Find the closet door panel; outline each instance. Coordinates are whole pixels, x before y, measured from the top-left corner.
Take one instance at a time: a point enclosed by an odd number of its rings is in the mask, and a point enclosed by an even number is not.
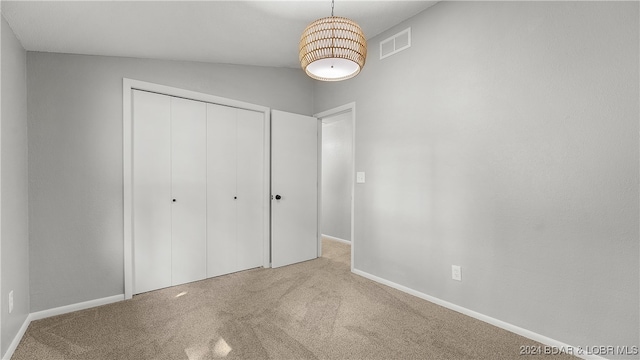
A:
[[[172,250],[172,285],[176,285],[199,280],[206,278],[206,195],[206,132],[206,103],[178,98],[171,98],[171,117],[172,155],[171,159],[172,173],[172,224],[171,228]]]
[[[133,231],[134,269],[134,294],[171,286],[171,136],[170,97],[141,91],[133,91],[133,216],[135,223]]]
[[[236,210],[237,214],[237,261],[240,269],[246,269],[263,266],[263,233],[264,175],[264,113],[239,109],[237,119],[237,187],[238,197]]]
[[[236,147],[236,109],[219,105],[207,104],[207,226],[207,276],[211,277],[238,271],[235,255],[237,251],[236,236],[236,185],[236,166],[237,162]]]

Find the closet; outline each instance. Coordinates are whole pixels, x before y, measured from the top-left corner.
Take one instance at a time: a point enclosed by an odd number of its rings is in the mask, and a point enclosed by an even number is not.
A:
[[[255,267],[262,266],[263,241],[264,153],[264,120],[262,113],[137,90],[132,90],[132,120],[133,269],[135,294]]]

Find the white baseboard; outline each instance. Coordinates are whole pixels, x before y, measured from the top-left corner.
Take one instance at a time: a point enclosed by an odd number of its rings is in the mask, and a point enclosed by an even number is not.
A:
[[[594,360],[602,360],[606,359],[597,355],[584,353],[579,347],[572,346],[514,325],[488,316],[446,301],[420,292],[407,287],[354,268],[352,272],[371,280],[388,286],[452,310],[482,321],[511,332],[541,343],[556,349],[561,349],[568,353],[583,359]]]
[[[30,318],[30,314],[29,314],[23,323],[21,327],[11,343],[9,347],[2,358],[2,360],[9,360],[12,356],[22,338],[26,332],[29,325],[31,321]]]
[[[321,236],[326,239],[343,243],[351,245],[350,244],[352,243],[348,240],[347,240],[331,236],[323,234]]]
[[[2,358],[3,360],[7,360],[11,358],[22,338],[26,332],[29,324],[33,321],[77,311],[112,303],[124,300],[124,294],[112,296],[69,305],[56,308],[44,310],[32,313],[28,315],[20,329],[14,338],[6,352]]]
[[[32,313],[29,316],[29,320],[32,321],[73,312],[116,302],[124,300],[124,294],[120,294],[122,295],[117,295],[83,302],[64,306],[51,309],[44,310]]]

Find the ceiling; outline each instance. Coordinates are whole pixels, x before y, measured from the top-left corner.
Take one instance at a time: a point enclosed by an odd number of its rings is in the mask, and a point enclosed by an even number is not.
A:
[[[3,1],[1,3],[3,15],[26,50],[33,51],[178,60],[299,68],[297,47],[302,31],[312,20],[331,15],[331,2],[307,0],[289,1]],[[336,0],[334,15],[348,17],[359,23],[368,39],[433,5],[438,1],[396,1]],[[369,43],[370,50],[376,48]]]

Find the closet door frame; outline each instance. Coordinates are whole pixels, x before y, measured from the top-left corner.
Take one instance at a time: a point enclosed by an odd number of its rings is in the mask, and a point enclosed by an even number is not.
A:
[[[270,109],[266,107],[221,97],[133,79],[123,78],[123,152],[124,216],[124,299],[131,299],[133,295],[134,274],[133,237],[133,131],[133,90],[141,90],[181,98],[260,112],[264,114],[264,162],[263,221],[263,266],[266,268],[270,267],[270,150]]]

